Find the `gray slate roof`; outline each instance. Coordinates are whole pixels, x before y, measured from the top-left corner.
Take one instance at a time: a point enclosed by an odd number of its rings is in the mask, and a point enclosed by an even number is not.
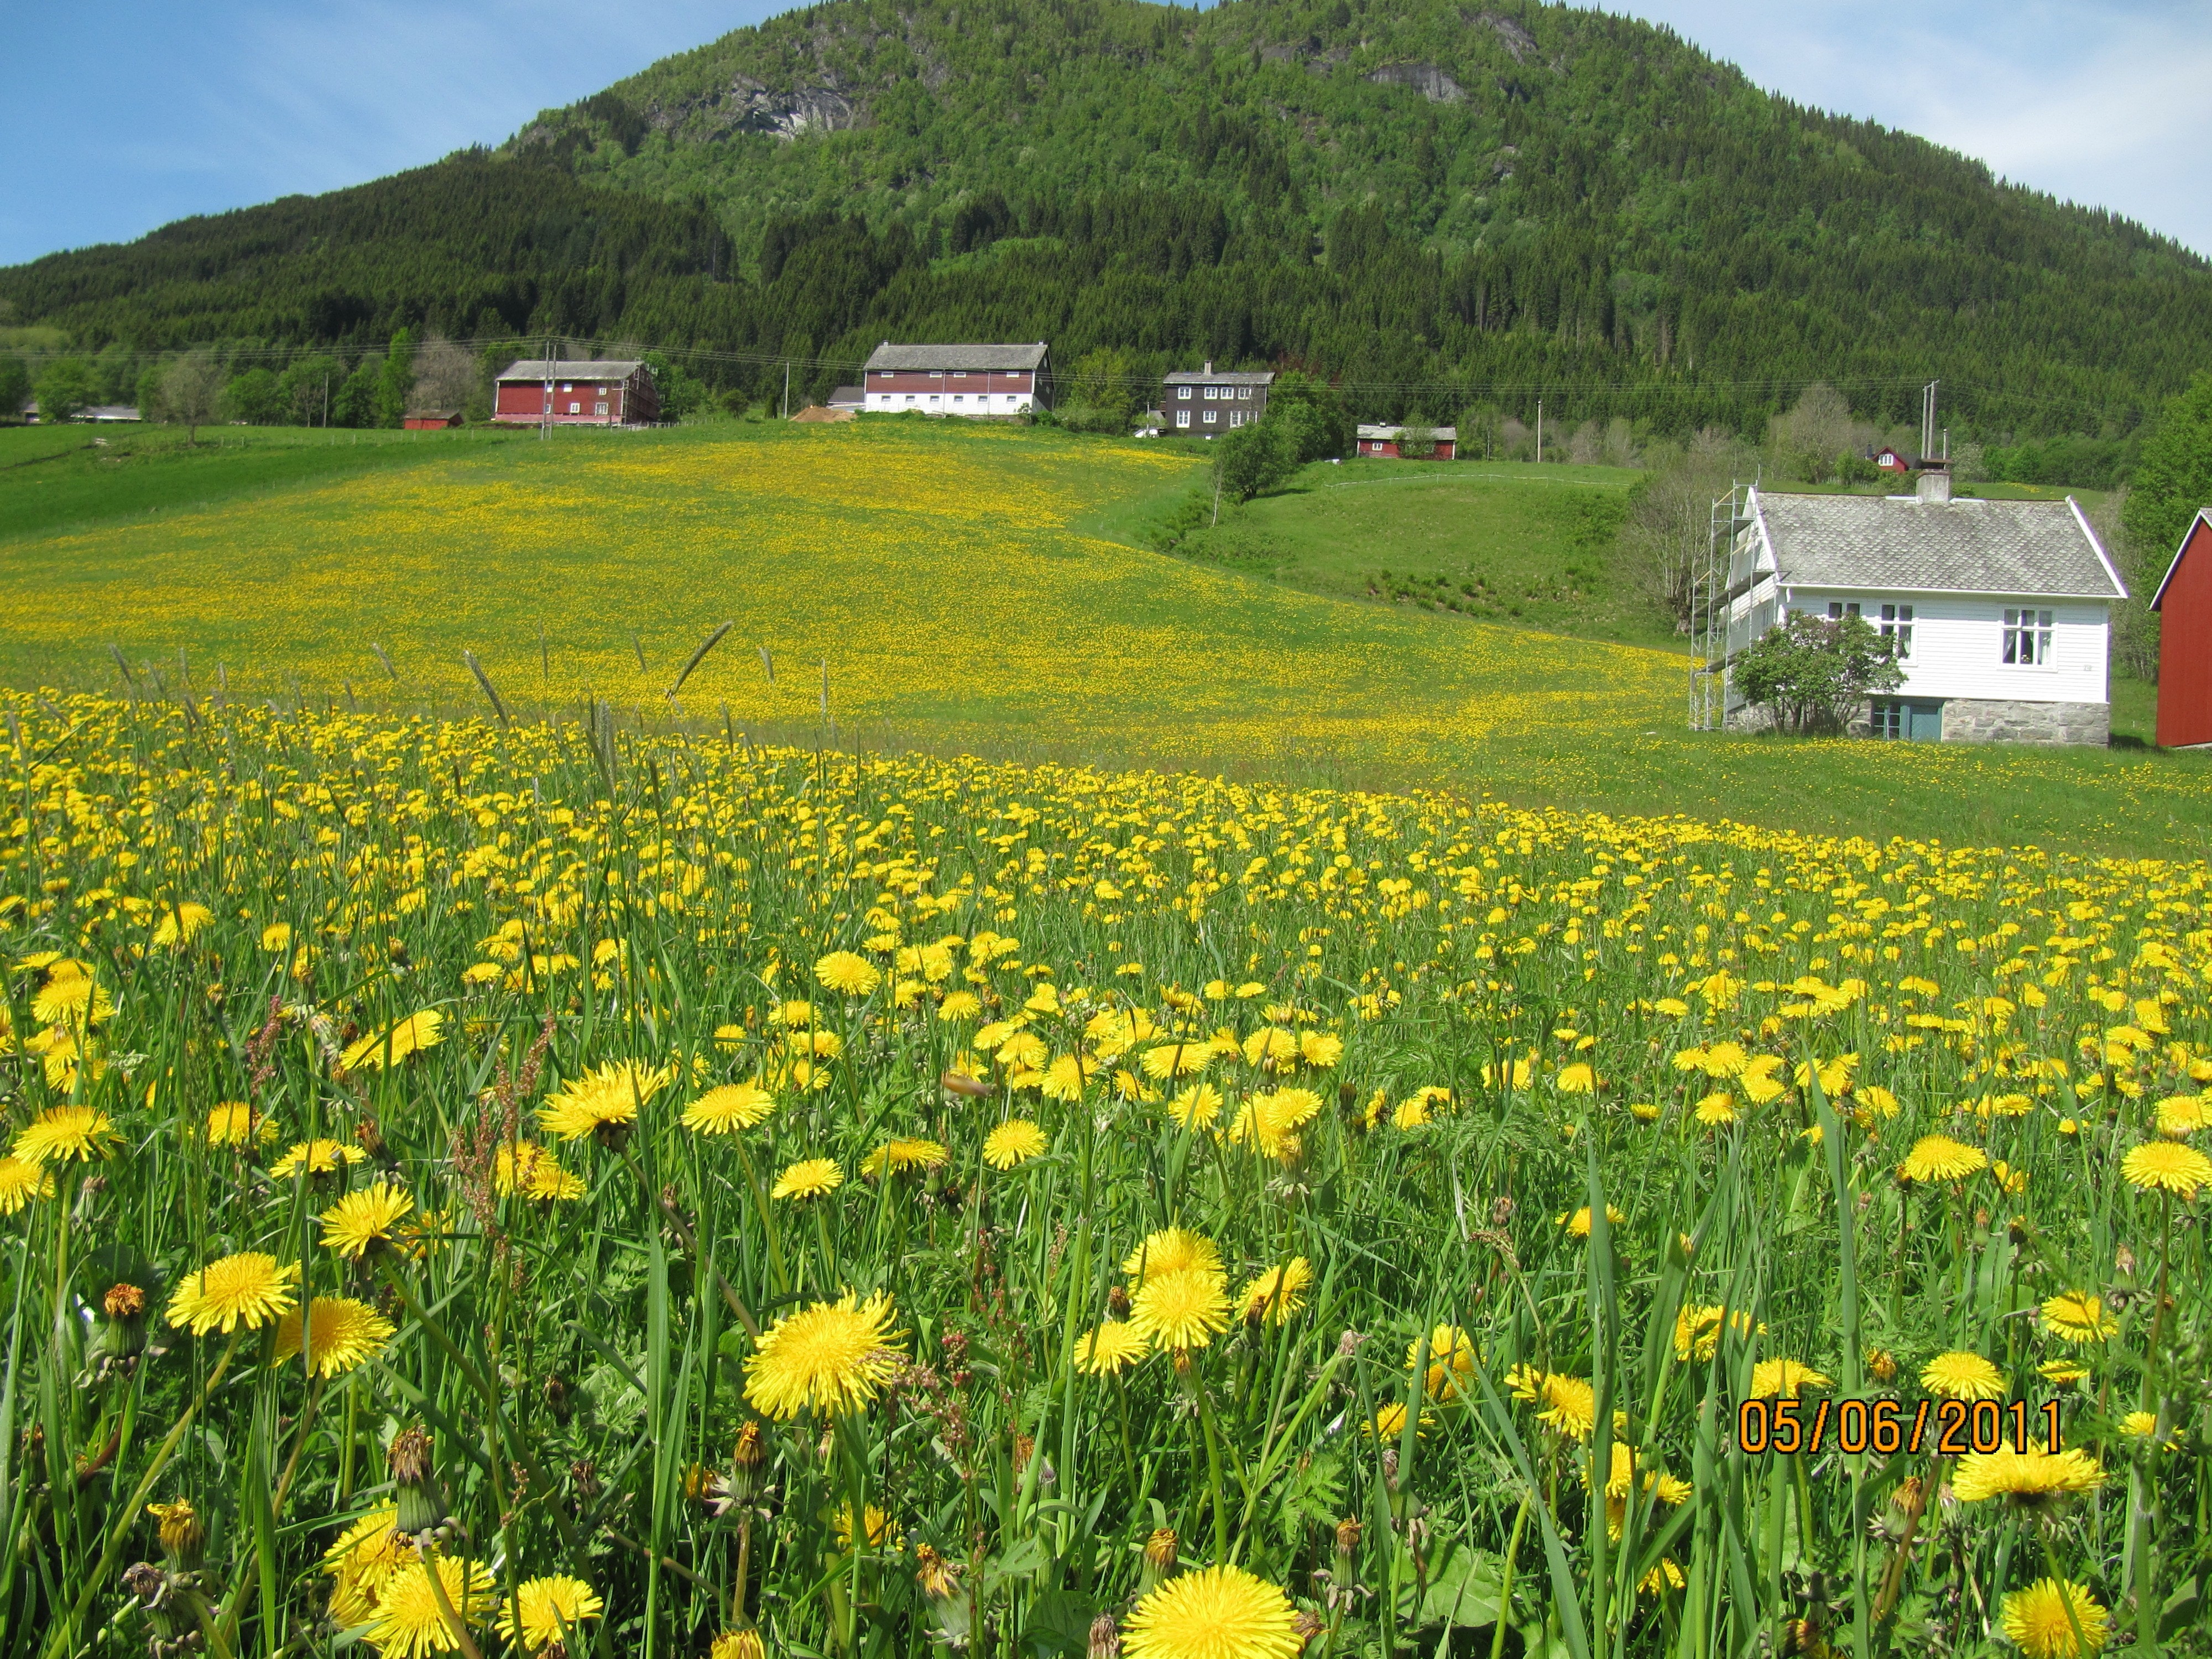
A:
[[[1357,426],[1356,435],[1360,440],[1395,441],[1406,429],[1401,425],[1373,424],[1363,423]],[[1452,426],[1437,426],[1427,429],[1437,441],[1456,441],[1455,428]]]
[[[496,378],[502,382],[521,380],[541,382],[549,378],[556,380],[623,380],[642,366],[636,360],[580,360],[555,361],[549,365],[545,360],[522,360],[514,362]]]
[[[1009,371],[1034,370],[1042,365],[1047,354],[1046,343],[1020,344],[905,344],[884,342],[865,364],[866,371]]]
[[[1273,372],[1179,371],[1170,373],[1164,377],[1164,384],[1220,384],[1234,386],[1245,385],[1258,386],[1269,386],[1275,377]]]
[[[1755,494],[1756,513],[1776,557],[1778,578],[1784,585],[1844,589],[2117,599],[2126,591],[2070,501],[2058,502],[1962,500],[1935,504],[1913,498],[1778,495],[1761,491]]]

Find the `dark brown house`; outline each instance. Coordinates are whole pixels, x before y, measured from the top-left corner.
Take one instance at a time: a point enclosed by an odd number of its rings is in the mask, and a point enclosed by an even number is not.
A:
[[[1257,421],[1263,415],[1274,374],[1271,372],[1244,373],[1217,371],[1210,361],[1198,372],[1179,371],[1165,376],[1164,408],[1170,431],[1184,435],[1212,436]]]

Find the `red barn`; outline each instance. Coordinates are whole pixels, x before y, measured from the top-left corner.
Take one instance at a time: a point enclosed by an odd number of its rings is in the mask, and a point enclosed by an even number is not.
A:
[[[1875,453],[1870,458],[1877,470],[1887,473],[1899,475],[1909,473],[1912,470],[1910,461],[1893,447],[1886,446]]]
[[[870,412],[905,412],[978,418],[1026,415],[1050,405],[1052,384],[1046,343],[901,344],[886,341],[868,358],[863,374],[864,408]]]
[[[2162,615],[2156,741],[2162,747],[2212,746],[2212,507],[2203,507],[2195,515],[2149,607]]]
[[[568,361],[521,360],[498,375],[494,421],[504,424],[538,425],[550,417],[553,424],[635,426],[655,423],[659,415],[657,389],[642,362],[601,360]]]
[[[462,425],[462,414],[457,410],[411,410],[404,416],[403,424],[407,430],[428,430],[455,428]]]
[[[1358,427],[1355,453],[1360,457],[1401,459],[1400,441],[1405,431],[1403,426],[1361,424]],[[1447,461],[1455,459],[1456,428],[1448,426],[1431,428],[1434,448],[1425,457],[1401,457],[1407,459],[1426,459]]]

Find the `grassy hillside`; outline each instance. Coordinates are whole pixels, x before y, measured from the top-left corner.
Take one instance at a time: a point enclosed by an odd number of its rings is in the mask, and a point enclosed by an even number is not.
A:
[[[534,121],[494,161],[478,154],[362,189],[182,223],[132,246],[58,255],[0,275],[19,318],[150,347],[214,337],[361,347],[407,324],[460,337],[559,332],[798,360],[804,389],[819,392],[884,337],[1048,338],[1064,367],[1095,348],[1125,351],[1135,374],[1200,358],[1314,365],[1352,381],[1364,416],[1491,398],[1524,417],[1547,388],[1555,419],[1637,415],[1670,427],[1754,427],[1809,379],[1848,380],[1865,414],[1889,422],[1917,415],[1919,385],[1938,375],[1959,432],[2124,431],[2212,356],[2212,278],[2203,260],[2136,225],[1998,183],[1983,165],[1907,135],[1789,105],[1668,30],[1597,11],[1522,2],[1475,13],[1443,0],[1233,0],[1200,13],[1132,0],[832,0],[734,33]],[[761,362],[711,362],[714,379],[757,393],[775,372]]]
[[[1617,812],[1680,810],[1797,829],[2172,854],[2205,848],[2212,770],[2200,756],[1788,744],[1685,732],[1680,653],[1551,634],[1405,605],[1345,600],[1142,550],[1138,530],[1198,483],[1197,461],[1144,446],[898,422],[811,428],[744,426],[489,442],[441,433],[396,437],[374,468],[286,483],[274,474],[301,462],[289,446],[172,459],[173,504],[150,514],[143,497],[65,529],[20,531],[0,540],[0,669],[14,684],[116,684],[106,645],[123,649],[148,693],[175,683],[179,650],[199,696],[221,668],[231,696],[315,696],[399,707],[483,707],[460,654],[472,649],[517,708],[575,709],[596,695],[635,721],[745,731],[1019,757],[1193,765],[1243,775],[1381,785],[1409,781]],[[0,523],[22,524],[38,468],[5,465],[42,438],[0,434]],[[670,707],[661,694],[693,646],[722,620],[737,624]],[[201,464],[234,483],[261,466],[260,482],[213,500],[194,481]]]

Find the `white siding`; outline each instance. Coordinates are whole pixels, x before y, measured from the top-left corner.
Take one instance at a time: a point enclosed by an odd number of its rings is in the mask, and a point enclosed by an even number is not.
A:
[[[2035,608],[2053,612],[2053,660],[2043,665],[2007,665],[2003,659],[2003,617],[2007,598],[1833,592],[1795,588],[1788,595],[1788,609],[1826,617],[1831,601],[1857,602],[1866,620],[1878,626],[1882,603],[1911,604],[1915,610],[1913,648],[1899,696],[2093,703],[2108,702],[2109,607],[2100,602],[2038,600]],[[2014,607],[2027,601],[2012,598]]]

